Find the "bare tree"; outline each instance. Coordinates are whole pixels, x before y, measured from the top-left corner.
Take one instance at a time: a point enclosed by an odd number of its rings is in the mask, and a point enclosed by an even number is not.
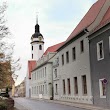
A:
[[[4,14],[7,8],[6,2],[5,4],[4,2],[2,6],[0,6],[0,86],[2,87],[4,86],[4,82],[5,82],[7,82],[5,81],[10,82],[8,81],[9,77],[12,78],[12,73],[13,75],[16,70],[20,70],[21,67],[19,61],[20,63],[20,58],[19,58],[16,60],[13,59],[13,54],[14,46],[15,46],[14,44],[10,44],[5,41],[3,41],[3,39],[8,37],[10,34],[8,27],[5,25],[6,20],[4,19],[4,15],[6,14]],[[6,83],[5,84],[6,87]]]

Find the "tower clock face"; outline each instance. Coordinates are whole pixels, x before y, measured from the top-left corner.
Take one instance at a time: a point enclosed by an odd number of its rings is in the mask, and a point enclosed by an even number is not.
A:
[[[39,40],[41,41],[42,40],[42,36],[39,36]]]

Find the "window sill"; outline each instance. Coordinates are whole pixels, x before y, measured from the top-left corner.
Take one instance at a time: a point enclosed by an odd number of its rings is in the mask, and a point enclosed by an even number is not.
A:
[[[106,98],[106,96],[100,96],[100,98]]]
[[[102,58],[96,59],[99,61],[104,59],[104,57]]]

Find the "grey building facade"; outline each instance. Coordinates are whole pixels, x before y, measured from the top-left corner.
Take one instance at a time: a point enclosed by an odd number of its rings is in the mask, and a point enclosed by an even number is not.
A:
[[[98,106],[107,107],[105,108],[110,108],[110,23],[107,24],[101,28],[99,29],[89,36],[90,50],[90,59],[91,73],[92,89],[93,97],[93,101],[94,105]]]

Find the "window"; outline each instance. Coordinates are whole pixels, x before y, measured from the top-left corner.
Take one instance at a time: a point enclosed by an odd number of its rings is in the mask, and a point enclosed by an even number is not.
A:
[[[57,57],[56,62],[59,66],[59,58],[58,59]]]
[[[45,94],[47,94],[47,84],[45,84]]]
[[[43,78],[44,76],[44,67],[43,69]]]
[[[110,35],[109,37],[109,54],[110,52]]]
[[[33,53],[32,55],[32,60],[33,58]]]
[[[71,94],[71,90],[70,83],[70,78],[67,79],[68,90],[68,94]]]
[[[69,63],[69,52],[67,50],[66,55],[66,62]]]
[[[106,83],[105,85],[103,80],[105,79],[99,79],[99,84],[100,94],[100,98],[106,98]]]
[[[35,75],[35,81],[36,79],[36,72],[34,73]]]
[[[83,75],[82,78],[82,82],[83,94],[86,95],[87,93],[87,84],[86,79],[86,75]]]
[[[64,53],[62,56],[62,65],[64,65]]]
[[[66,94],[65,84],[65,80],[63,80],[63,94]]]
[[[40,85],[39,87],[39,95],[40,93]]]
[[[33,47],[32,45],[32,49],[33,51]]]
[[[76,59],[76,49],[75,46],[72,50],[73,61],[74,60]]]
[[[45,68],[45,78],[46,76],[46,66]]]
[[[57,83],[55,86],[56,90],[55,88],[56,92],[55,94],[58,95],[58,90]]]
[[[36,93],[36,85],[35,87],[35,95]]]
[[[39,50],[42,50],[42,45],[39,45]]]
[[[82,41],[84,40],[80,41],[80,47],[81,53],[84,52],[84,41]]]
[[[33,93],[33,86],[32,88],[32,95]]]
[[[38,85],[37,87],[37,95],[38,93]]]
[[[44,84],[43,86],[43,95],[44,93]]]
[[[38,70],[37,72],[37,80],[38,78]]]
[[[78,86],[77,77],[74,77],[74,93],[77,94],[78,94]]]
[[[41,95],[42,93],[42,84],[41,86]]]
[[[56,68],[54,72],[55,78],[57,78],[57,70]]]
[[[100,60],[104,59],[103,44],[103,41],[101,41],[97,43],[97,59]]]

